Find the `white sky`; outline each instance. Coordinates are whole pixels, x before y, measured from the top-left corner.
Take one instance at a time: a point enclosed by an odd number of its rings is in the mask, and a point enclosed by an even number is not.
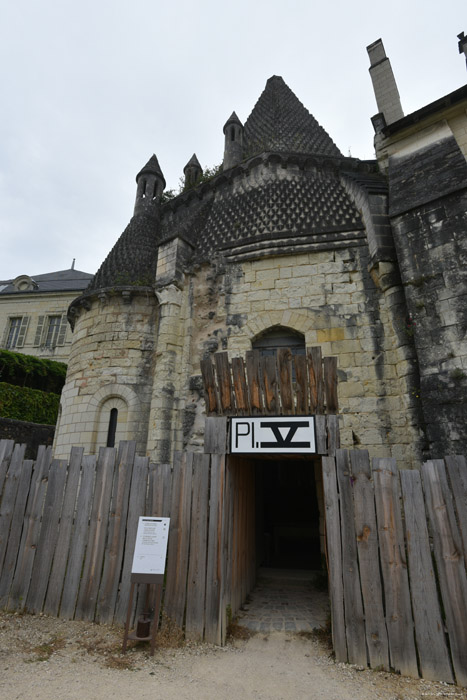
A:
[[[223,155],[223,125],[234,109],[244,123],[270,76],[279,74],[331,136],[345,155],[373,159],[373,131],[370,118],[377,111],[371,84],[366,46],[381,37],[394,71],[404,110],[407,114],[467,83],[465,59],[458,54],[457,34],[467,30],[466,0],[393,0],[385,3],[367,0],[315,2],[311,0],[125,0],[0,0],[0,81],[3,99],[0,114],[0,280],[69,268],[74,257],[77,269],[95,272],[131,218],[136,190],[135,175],[155,151],[169,188],[176,188],[185,164],[195,151],[203,166],[219,164]]]

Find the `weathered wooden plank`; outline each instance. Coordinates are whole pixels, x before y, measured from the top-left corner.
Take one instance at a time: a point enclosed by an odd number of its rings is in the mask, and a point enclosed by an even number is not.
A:
[[[38,545],[31,576],[31,583],[26,602],[26,607],[29,612],[40,612],[43,606],[59,532],[59,524],[64,494],[64,489],[67,471],[67,460],[53,460],[49,470],[48,481]]]
[[[234,529],[233,525],[234,521],[234,489],[233,466],[234,460],[229,456],[226,466],[225,494],[224,503],[222,529],[222,556],[223,566],[221,600],[221,623],[222,643],[224,643],[227,635],[228,626],[232,609],[233,571],[234,573],[233,558],[234,554],[233,539]]]
[[[246,379],[244,362],[242,357],[234,357],[232,360],[232,368],[233,384],[236,406],[236,415],[250,415],[250,408],[248,387]]]
[[[15,610],[20,610],[24,609],[31,579],[31,575],[39,538],[42,511],[44,498],[47,486],[48,473],[51,461],[51,448],[41,446],[38,451],[38,455],[33,470],[27,504],[17,562],[10,593],[8,609]]]
[[[324,379],[326,402],[326,412],[329,414],[338,414],[337,371],[337,357],[324,357]]]
[[[205,641],[216,644],[222,643],[220,596],[221,592],[222,562],[222,515],[224,503],[225,473],[225,455],[211,455],[210,484],[209,518],[206,583],[205,629]]]
[[[8,544],[11,522],[13,515],[18,488],[20,481],[21,470],[26,446],[17,444],[14,448],[6,478],[3,496],[0,505],[0,570],[1,570]]]
[[[9,466],[15,443],[14,444],[14,440],[2,439],[0,442],[0,497],[2,493],[5,477]]]
[[[75,613],[75,619],[94,619],[102,570],[104,551],[106,540],[115,464],[117,452],[115,448],[100,448],[99,453],[96,474],[96,478],[88,538],[81,583],[78,595]]]
[[[117,596],[124,550],[129,495],[136,449],[136,443],[132,441],[122,441],[119,446],[117,461],[114,477],[111,505],[109,513],[107,542],[104,553],[104,565],[97,599],[96,614],[96,620],[102,622],[109,622],[113,620]]]
[[[454,498],[454,503],[458,520],[463,547],[464,560],[467,561],[467,462],[464,456],[445,456],[445,462],[451,485]]]
[[[373,459],[373,477],[375,488],[375,499],[381,558],[381,567],[384,584],[385,604],[391,666],[403,675],[418,677],[418,669],[415,649],[414,636],[404,539],[399,500],[397,469],[394,459]]]
[[[11,585],[17,560],[23,524],[33,465],[33,460],[24,460],[21,465],[17,491],[11,521],[7,547],[3,563],[0,567],[0,608],[6,607],[8,600]]]
[[[60,533],[56,548],[43,609],[46,614],[56,616],[58,614],[66,570],[73,525],[75,516],[75,508],[81,472],[81,464],[84,448],[72,447],[71,451],[60,523]]]
[[[307,348],[307,354],[308,374],[310,398],[310,409],[311,413],[322,414],[324,413],[324,385],[322,363],[322,355],[320,347]]]
[[[296,383],[296,402],[295,413],[298,415],[309,415],[309,394],[308,387],[307,364],[306,355],[294,355],[294,360]]]
[[[373,486],[368,452],[364,450],[355,450],[350,452],[353,480],[354,513],[362,595],[365,617],[365,628],[370,667],[390,669],[388,640],[384,614],[382,585],[380,572],[378,540]]]
[[[146,494],[148,482],[149,457],[135,456],[133,462],[131,485],[128,502],[128,507],[126,523],[126,531],[124,545],[124,555],[117,600],[113,619],[114,623],[123,623],[126,619],[131,583],[131,572],[139,518],[145,514],[146,500]],[[170,465],[160,465],[166,467]]]
[[[205,425],[204,448],[204,453],[215,454],[225,454],[227,450],[227,436],[228,426],[226,417],[206,417]]]
[[[316,445],[317,453],[323,455],[328,455],[328,439],[327,432],[326,415],[315,415],[316,439]]]
[[[347,662],[347,652],[344,611],[344,596],[342,562],[342,554],[341,533],[335,459],[331,457],[322,457],[326,526],[326,536],[328,556],[329,578],[329,587],[331,607],[331,619],[333,646],[337,661]]]
[[[326,415],[327,435],[327,445],[328,455],[334,455],[340,447],[340,439],[339,420],[339,416],[335,415]]]
[[[217,414],[220,413],[220,403],[218,397],[217,389],[213,365],[211,355],[209,357],[202,359],[200,363],[201,370],[205,395],[206,411],[207,415]]]
[[[68,560],[60,608],[60,616],[65,619],[72,619],[74,615],[87,543],[89,538],[89,521],[93,500],[93,496],[96,467],[96,455],[83,456],[80,482],[75,515],[71,536]]]
[[[185,632],[188,639],[202,641],[204,634],[207,549],[208,529],[209,490],[210,472],[210,460],[208,455],[195,453],[193,463],[193,492],[191,516],[190,543],[187,589],[186,616]]]
[[[430,521],[440,588],[450,643],[451,655],[457,683],[467,687],[467,583],[464,558],[462,552],[462,546],[455,517],[451,494],[448,487],[443,460],[433,460],[422,465],[422,476],[427,510]]]
[[[279,402],[276,365],[276,360],[274,356],[263,356],[260,362],[262,384],[264,393],[264,409],[267,414],[278,414],[280,409]]]
[[[405,520],[405,528],[409,568],[410,588],[415,626],[415,633],[422,677],[431,680],[439,680],[452,683],[454,679],[447,647],[436,587],[436,580],[433,568],[420,473],[418,470],[405,470],[400,472]]]
[[[252,415],[262,414],[263,410],[263,403],[261,387],[260,370],[260,356],[258,350],[246,351],[246,366],[248,382],[249,400]]]
[[[171,508],[171,530],[168,548],[167,585],[164,605],[166,614],[179,628],[183,627],[185,610],[189,545],[189,537],[191,514],[192,474],[193,453],[176,453],[174,460],[173,485],[173,496]]]
[[[232,387],[232,383],[229,360],[227,352],[219,352],[214,354],[217,379],[219,390],[220,403],[222,412],[225,415],[230,415],[234,412],[234,408]]]
[[[149,466],[149,476],[148,499],[145,514],[158,517],[170,517],[170,511],[172,491],[172,465],[167,463],[161,464],[151,464]]]
[[[280,394],[281,414],[288,415],[295,413],[294,397],[292,385],[292,354],[290,348],[278,348],[277,353],[277,371],[279,380]]]
[[[336,450],[336,468],[340,505],[340,518],[342,553],[342,568],[344,595],[344,610],[348,656],[349,663],[367,666],[367,657],[363,608],[357,557],[357,550],[352,489],[352,479],[348,452],[344,450]]]

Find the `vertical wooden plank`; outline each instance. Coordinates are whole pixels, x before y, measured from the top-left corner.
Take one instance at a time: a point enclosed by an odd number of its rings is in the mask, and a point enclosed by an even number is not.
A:
[[[263,410],[263,405],[260,375],[260,359],[259,350],[246,351],[246,366],[248,382],[249,398],[249,402],[251,409],[252,415],[262,414]]]
[[[389,650],[383,603],[383,594],[379,561],[379,553],[374,494],[368,451],[364,450],[355,450],[350,452],[353,480],[354,513],[361,586],[365,618],[366,639],[370,664],[371,668],[383,668],[389,671]]]
[[[337,481],[339,490],[342,555],[342,565],[344,596],[344,610],[348,656],[349,663],[367,666],[367,656],[362,598],[358,566],[352,488],[352,480],[348,452],[344,450],[337,450],[336,457],[336,463]]]
[[[375,488],[375,499],[381,558],[381,562],[386,608],[386,622],[388,634],[391,666],[403,675],[418,677],[418,670],[414,639],[414,630],[412,617],[403,529],[400,508],[396,460],[388,459],[373,459],[373,476]]]
[[[324,379],[326,402],[326,410],[327,414],[338,414],[337,374],[337,357],[324,357]]]
[[[316,445],[317,453],[321,455],[328,455],[328,440],[327,431],[326,416],[322,415],[315,415],[316,439]]]
[[[172,464],[151,464],[149,466],[149,478],[148,499],[145,514],[150,516],[159,517],[170,517],[170,510],[172,491]]]
[[[28,494],[29,492],[33,461],[31,460],[25,460],[22,464],[18,481],[18,486],[12,515],[7,547],[3,563],[0,567],[0,608],[6,607],[8,600],[11,585],[17,560]]]
[[[31,577],[31,582],[26,603],[26,607],[29,612],[41,612],[44,603],[49,577],[59,533],[59,524],[64,494],[64,489],[67,471],[67,462],[63,460],[53,460],[49,471],[47,491],[45,500],[39,539]]]
[[[418,470],[405,470],[400,472],[405,520],[405,527],[409,565],[410,588],[415,625],[415,631],[422,678],[453,683],[454,679],[448,652],[436,587],[436,580],[433,568],[420,474]]]
[[[134,460],[131,478],[131,486],[129,495],[125,534],[123,563],[118,591],[118,599],[115,606],[115,611],[113,619],[113,623],[124,623],[127,611],[131,584],[131,570],[139,518],[145,514],[146,496],[148,483],[149,457],[135,456]]]
[[[112,448],[100,448],[99,453],[96,474],[96,481],[90,521],[88,540],[75,613],[75,619],[94,619],[103,563],[104,552],[107,535],[107,530],[116,456],[116,450]]]
[[[279,382],[281,413],[285,415],[293,414],[295,410],[292,383],[292,354],[290,348],[278,348],[277,353],[277,366]]]
[[[39,538],[42,510],[47,484],[48,473],[51,461],[51,447],[44,449],[39,448],[38,457],[34,466],[31,482],[17,562],[10,593],[8,609],[13,610],[20,610],[24,609],[31,579],[31,575]]]
[[[326,533],[329,572],[329,586],[331,606],[331,617],[333,645],[337,661],[347,662],[347,653],[344,612],[344,601],[341,534],[339,506],[339,498],[337,488],[336,466],[334,457],[322,457],[323,473],[323,482],[325,503]]]
[[[265,356],[261,358],[260,364],[262,385],[264,393],[264,409],[267,414],[278,414],[280,409],[279,402],[277,379],[276,360],[274,356]]]
[[[15,444],[13,440],[2,439],[0,442],[0,496],[1,496],[3,489],[6,473],[8,469]]]
[[[24,455],[26,446],[17,444],[14,449],[6,477],[6,481],[3,495],[0,506],[0,571],[3,563],[8,544],[10,529],[20,478]]]
[[[187,638],[198,641],[202,641],[204,634],[206,582],[207,543],[208,537],[208,513],[209,503],[210,459],[208,455],[195,453],[193,463],[193,494],[191,516],[190,543],[187,589],[186,616],[185,630]]]
[[[306,355],[295,355],[293,359],[294,359],[296,382],[296,406],[295,411],[297,415],[309,415],[309,394],[308,387],[307,366]]]
[[[462,456],[449,456],[444,459],[452,488],[452,493],[454,497],[454,503],[458,520],[463,547],[464,560],[467,561],[467,460]]]
[[[171,508],[171,529],[168,548],[167,581],[165,600],[165,613],[178,627],[183,627],[185,610],[189,545],[189,538],[191,513],[192,476],[193,453],[176,453],[174,460],[173,487],[173,496]]]
[[[221,607],[222,551],[222,520],[224,504],[225,472],[225,455],[211,455],[210,481],[209,520],[207,555],[205,623],[205,641],[216,644],[222,644]]]
[[[442,600],[445,613],[454,670],[458,685],[467,686],[467,584],[464,559],[451,496],[447,483],[445,468],[442,460],[433,460],[422,465],[422,475],[427,509],[430,521]]]
[[[311,413],[322,414],[324,413],[324,385],[322,363],[322,355],[320,347],[307,348],[307,356],[308,372],[310,399],[310,407]]]
[[[234,357],[232,360],[232,366],[233,386],[235,395],[236,409],[236,415],[250,415],[250,409],[248,389],[246,379],[244,362],[242,357]]]
[[[211,454],[225,454],[227,450],[227,432],[228,430],[226,417],[206,417],[205,423],[204,452]]]
[[[227,352],[219,352],[214,355],[217,379],[219,389],[219,393],[222,412],[225,415],[231,415],[234,410],[232,387],[232,383],[229,360]]]
[[[60,616],[65,619],[72,619],[74,615],[87,543],[89,538],[89,522],[93,501],[93,497],[96,468],[96,455],[83,456],[80,482],[75,515],[71,537],[68,560],[60,608]]]
[[[201,360],[200,364],[204,387],[206,408],[206,414],[209,415],[217,414],[221,412],[220,405],[218,397],[213,365],[211,357],[210,356]]]
[[[340,447],[340,439],[339,420],[339,416],[335,415],[327,415],[326,419],[328,443],[328,455],[334,455]]]
[[[84,449],[79,447],[72,447],[69,464],[62,511],[60,522],[60,536],[58,540],[48,585],[44,606],[44,612],[49,615],[58,616],[61,597],[66,570],[75,512],[75,508],[81,472],[81,465]]]
[[[107,542],[105,548],[103,570],[97,599],[96,612],[96,621],[111,622],[113,618],[117,596],[124,550],[125,534],[127,521],[128,503],[136,449],[136,443],[132,441],[120,442],[114,478],[111,505],[109,513]]]

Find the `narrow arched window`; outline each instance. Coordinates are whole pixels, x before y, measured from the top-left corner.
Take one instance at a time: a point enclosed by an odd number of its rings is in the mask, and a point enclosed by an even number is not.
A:
[[[118,416],[118,408],[112,408],[110,412],[109,423],[108,428],[107,439],[106,443],[107,447],[115,447],[115,440],[117,424]]]
[[[231,141],[235,141],[235,128],[233,125],[231,128]]]

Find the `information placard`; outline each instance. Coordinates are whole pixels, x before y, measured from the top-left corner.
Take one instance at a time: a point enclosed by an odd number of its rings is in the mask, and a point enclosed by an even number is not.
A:
[[[139,520],[131,574],[164,575],[167,549],[170,518],[164,518],[141,516]]]
[[[313,416],[303,416],[297,417],[284,416],[280,417],[253,417],[231,418],[231,453],[291,454],[316,453],[315,424]]]

